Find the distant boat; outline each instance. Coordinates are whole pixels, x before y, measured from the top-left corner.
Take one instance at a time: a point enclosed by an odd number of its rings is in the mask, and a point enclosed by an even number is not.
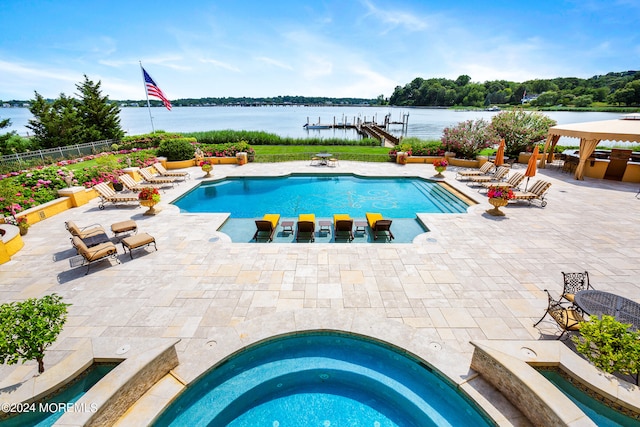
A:
[[[485,111],[500,111],[502,110],[498,107],[496,106],[492,106],[487,108],[486,107]]]
[[[302,126],[308,129],[331,129],[332,127],[331,125],[313,124],[306,124]]]

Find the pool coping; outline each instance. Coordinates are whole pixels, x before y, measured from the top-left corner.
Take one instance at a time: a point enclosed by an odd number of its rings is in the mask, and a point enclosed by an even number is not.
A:
[[[36,402],[50,395],[70,382],[96,362],[114,362],[119,364],[96,383],[68,410],[55,422],[57,426],[111,425],[155,382],[179,363],[175,347],[179,340],[175,339],[142,339],[128,340],[122,345],[114,344],[113,338],[93,338],[81,341],[69,355],[40,375],[36,375],[23,382],[0,389],[0,403],[13,405]]]
[[[536,425],[565,425],[596,426],[594,422],[560,390],[534,368],[545,366],[556,367],[587,388],[633,413],[640,414],[640,387],[599,370],[559,341],[517,341],[487,340],[470,342],[474,347],[471,366],[491,383]]]
[[[438,336],[391,320],[332,309],[308,309],[270,314],[240,323],[233,328],[218,329],[218,336],[197,351],[193,351],[189,361],[183,361],[136,402],[127,412],[126,417],[119,420],[118,427],[144,425],[149,425],[190,385],[229,358],[249,347],[273,338],[312,332],[337,332],[382,342],[426,364],[439,376],[457,390],[485,416],[497,425],[512,425],[505,415],[505,408],[512,406],[504,397],[495,394],[495,387],[470,368],[470,359],[448,348]]]

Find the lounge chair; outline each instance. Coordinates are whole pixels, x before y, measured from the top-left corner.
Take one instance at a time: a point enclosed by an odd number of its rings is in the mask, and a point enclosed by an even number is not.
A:
[[[156,188],[161,188],[166,186],[168,184],[158,184],[140,183],[136,181],[130,176],[127,173],[118,177],[119,181],[130,191],[134,192],[138,192],[145,188],[151,187]]]
[[[75,235],[72,239],[73,245],[76,249],[79,255],[83,256],[83,265],[87,264],[87,270],[84,275],[88,274],[91,264],[108,258],[112,258],[116,260],[119,265],[120,261],[117,255],[117,248],[112,242],[108,241],[92,247],[87,247],[81,238]]]
[[[123,203],[135,203],[139,204],[138,196],[137,193],[117,193],[104,182],[99,184],[94,185],[93,188],[98,192],[100,199],[99,205],[99,209],[104,209],[105,203],[110,202],[116,205]]]
[[[372,233],[374,240],[377,240],[379,234],[381,233],[389,237],[389,240],[393,240],[394,236],[390,229],[391,223],[392,225],[392,220],[384,219],[380,213],[366,213],[366,218],[370,228],[372,229]]]
[[[548,314],[555,320],[558,326],[562,330],[562,334],[557,339],[559,340],[567,331],[578,331],[585,320],[580,311],[579,311],[573,307],[566,307],[562,305],[560,301],[554,300],[549,292],[545,289],[548,296],[548,306],[543,316],[532,326],[536,327],[546,316]]]
[[[145,182],[153,184],[168,184],[173,186],[176,180],[176,177],[167,177],[155,176],[151,174],[148,170],[144,168],[140,168],[138,171],[143,178]]]
[[[101,225],[97,224],[92,224],[84,227],[80,227],[73,221],[65,221],[65,228],[69,231],[72,236],[76,236],[81,239],[102,234],[106,234],[105,229]]]
[[[334,240],[337,240],[343,236],[350,242],[354,239],[353,228],[354,220],[347,214],[334,214],[333,218],[334,224]]]
[[[496,165],[492,162],[486,162],[478,169],[467,169],[459,170],[456,174],[456,179],[460,180],[463,179],[468,179],[473,176],[489,176],[492,172]]]
[[[314,243],[315,239],[315,214],[300,214],[298,218],[297,226],[296,239],[297,242],[301,240],[308,240]],[[306,235],[309,238],[305,238]]]
[[[157,162],[152,165],[156,170],[160,176],[167,177],[174,177],[180,180],[185,180],[190,178],[190,173],[185,171],[167,171],[161,163]]]
[[[482,186],[487,189],[491,187],[498,187],[515,189],[521,184],[525,177],[523,173],[515,172],[505,181],[493,181],[482,183]]]
[[[508,174],[510,169],[503,166],[501,166],[496,168],[495,172],[491,175],[481,176],[473,176],[469,178],[467,185],[480,185],[487,182],[498,182],[503,181]]]
[[[264,235],[268,236],[267,241],[272,242],[280,218],[280,214],[265,214],[261,220],[255,220],[256,227],[257,229],[253,237],[253,240],[258,241],[259,235]]]
[[[534,184],[529,190],[524,192],[520,191],[514,191],[514,200],[527,200],[531,204],[535,200],[540,200],[541,207],[545,207],[547,205],[547,201],[545,199],[546,193],[550,187],[551,183],[547,181],[541,180],[537,180]]]

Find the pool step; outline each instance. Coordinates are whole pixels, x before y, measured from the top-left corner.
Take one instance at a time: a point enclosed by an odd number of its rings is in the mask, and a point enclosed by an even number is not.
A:
[[[425,182],[415,182],[414,185],[435,205],[444,213],[457,213],[466,212],[468,205],[461,200],[441,185],[437,183]]]

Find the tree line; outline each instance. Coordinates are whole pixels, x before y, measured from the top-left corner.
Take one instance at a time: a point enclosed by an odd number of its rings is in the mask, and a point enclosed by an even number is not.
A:
[[[492,105],[518,105],[524,103],[538,107],[547,107],[560,105],[580,107],[601,106],[640,106],[640,71],[626,71],[624,72],[612,72],[605,75],[597,75],[587,79],[569,77],[530,80],[520,83],[503,80],[496,80],[479,83],[472,82],[468,75],[462,75],[454,80],[443,78],[433,78],[425,79],[418,77],[403,86],[397,86],[388,101],[391,106],[445,106],[486,107]]]

